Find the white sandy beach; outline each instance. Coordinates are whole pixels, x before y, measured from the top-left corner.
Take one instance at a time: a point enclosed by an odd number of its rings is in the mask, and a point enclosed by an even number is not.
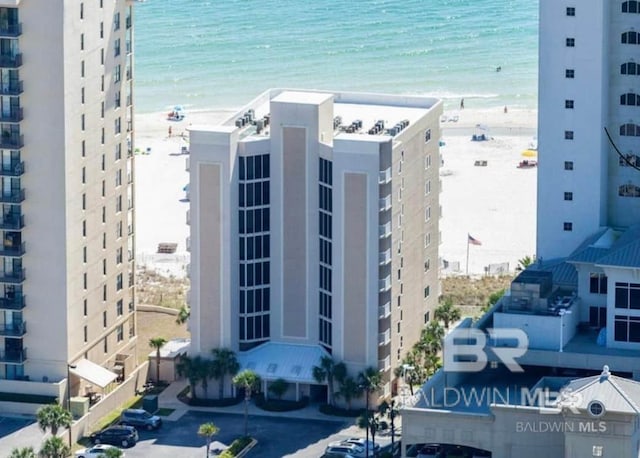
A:
[[[482,274],[487,265],[508,262],[511,272],[521,257],[535,253],[536,177],[536,169],[517,169],[522,151],[526,149],[536,134],[537,115],[535,110],[511,110],[505,114],[502,109],[466,110],[445,113],[449,117],[456,115],[458,120],[442,122],[442,140],[446,143],[441,149],[444,164],[441,171],[442,191],[439,199],[442,207],[440,257],[459,267],[458,271],[447,269],[444,274],[465,274],[466,268],[467,232],[481,242],[482,246],[470,246],[469,274]],[[189,179],[185,166],[187,155],[180,154],[182,146],[188,143],[180,135],[192,124],[216,124],[227,118],[233,112],[217,111],[190,112],[182,122],[167,121],[165,113],[136,115],[136,147],[139,151],[135,160],[136,196],[136,253],[139,266],[148,266],[164,273],[182,276],[189,258],[185,241],[190,231],[185,219],[188,206],[183,189]],[[176,255],[156,255],[158,243],[178,243]],[[470,141],[475,132],[483,132],[494,139],[478,142]],[[476,160],[487,160],[487,166],[474,166]],[[478,123],[489,129],[477,130]],[[169,125],[173,136],[168,137]]]

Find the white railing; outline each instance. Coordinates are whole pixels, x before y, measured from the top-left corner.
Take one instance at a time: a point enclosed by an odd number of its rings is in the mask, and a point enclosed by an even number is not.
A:
[[[387,250],[381,253],[379,253],[379,265],[383,265],[387,264],[391,262],[391,251],[392,250],[388,249]]]
[[[390,313],[391,307],[390,302],[387,302],[387,303],[381,306],[379,306],[379,319],[383,319],[388,317],[389,315],[390,317],[391,311]]]
[[[391,222],[387,222],[386,224],[382,225],[379,226],[379,236],[380,238],[384,238],[390,236],[392,231],[392,227]]]
[[[391,278],[392,277],[388,276],[386,278],[379,280],[379,288],[380,292],[386,291],[390,289],[391,287]]]
[[[387,357],[383,359],[378,361],[378,366],[379,370],[385,372],[389,370],[391,365],[390,362],[390,356],[387,356]]]
[[[385,184],[391,181],[391,167],[387,169],[379,172],[379,184]]]
[[[388,328],[385,332],[381,333],[379,333],[378,339],[378,343],[380,346],[387,345],[390,341],[390,331]]]
[[[386,196],[385,198],[379,199],[379,206],[381,211],[387,210],[387,209],[391,208],[391,196]]]

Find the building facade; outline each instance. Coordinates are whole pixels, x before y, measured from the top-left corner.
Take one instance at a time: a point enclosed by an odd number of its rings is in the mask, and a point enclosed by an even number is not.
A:
[[[638,138],[640,134],[640,35],[638,31],[638,1],[589,0],[578,2],[542,0],[540,4],[539,113],[539,140],[537,242],[537,255],[546,259],[567,256],[586,239],[602,227],[626,228],[640,221],[640,155]]]
[[[378,368],[385,376],[384,394],[389,394],[392,372],[418,337],[437,301],[439,158],[439,120],[442,102],[428,98],[275,89],[265,92],[219,127],[193,127],[190,132],[190,179],[191,313],[192,353],[208,355],[213,348],[226,347],[242,353],[268,343],[319,346],[336,361],[344,361],[353,375],[368,367]]]
[[[63,400],[59,382],[72,373],[72,396],[78,394],[87,373],[85,361],[118,373],[125,363],[130,370],[135,364],[135,327],[133,283],[134,264],[133,167],[133,117],[132,88],[133,50],[132,3],[122,0],[62,1],[0,0],[0,153],[2,157],[0,176],[2,182],[0,224],[3,243],[0,253],[0,391],[48,394]]]

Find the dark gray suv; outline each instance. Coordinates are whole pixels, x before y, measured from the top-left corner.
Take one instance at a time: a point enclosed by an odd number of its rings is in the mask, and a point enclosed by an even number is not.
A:
[[[126,409],[121,413],[120,423],[124,425],[129,425],[148,430],[158,429],[162,424],[162,420],[159,416],[153,415],[142,409]]]

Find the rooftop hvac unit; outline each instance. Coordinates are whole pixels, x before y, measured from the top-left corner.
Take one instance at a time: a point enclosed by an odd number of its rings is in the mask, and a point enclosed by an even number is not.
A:
[[[237,118],[239,119],[236,119],[235,123],[236,127],[242,127],[243,125],[243,119],[241,118]]]

